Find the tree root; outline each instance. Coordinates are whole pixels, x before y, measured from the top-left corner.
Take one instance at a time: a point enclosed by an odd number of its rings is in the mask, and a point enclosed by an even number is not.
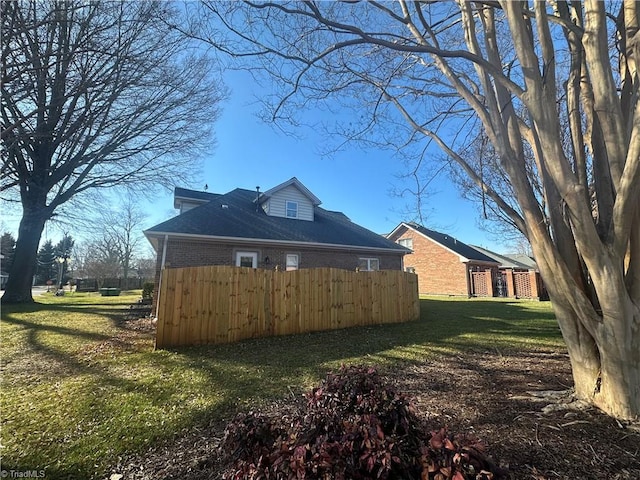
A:
[[[517,400],[522,400],[534,402],[546,403],[548,404],[541,409],[544,414],[549,414],[553,412],[564,411],[586,411],[593,407],[587,402],[577,399],[573,389],[558,391],[553,390],[537,391],[527,391],[527,395],[513,396],[510,399]]]
[[[547,415],[556,412],[560,412],[564,411],[568,412],[565,417],[569,418],[573,416],[570,412],[578,412],[587,411],[593,409],[593,405],[577,398],[573,389],[557,391],[555,390],[535,391],[527,391],[525,395],[514,395],[509,398],[513,400],[520,400],[534,402],[547,403],[541,410],[542,413]],[[622,429],[629,430],[635,433],[640,433],[640,419],[622,422],[616,419],[618,426]],[[575,420],[559,426],[565,427],[581,423],[590,423],[582,420]]]

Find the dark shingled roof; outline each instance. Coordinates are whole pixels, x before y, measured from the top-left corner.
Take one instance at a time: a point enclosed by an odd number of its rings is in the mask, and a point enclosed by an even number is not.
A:
[[[530,269],[538,270],[538,268],[535,259],[525,254],[520,254],[516,253],[514,254],[505,254],[504,256],[510,259],[525,265]]]
[[[319,207],[314,208],[315,221],[309,221],[269,216],[255,202],[256,192],[238,188],[224,195],[214,196],[211,201],[187,211],[171,219],[161,223],[145,231],[148,236],[163,234],[179,234],[193,235],[291,242],[328,244],[379,249],[409,253],[407,249],[373,232],[350,221],[343,213],[329,211]]]
[[[530,267],[514,259],[507,256],[496,253],[482,247],[476,246],[475,245],[471,247],[481,252],[492,258],[497,262],[500,263],[500,267],[504,268],[521,269],[528,270]]]
[[[412,222],[409,222],[405,224],[461,256],[470,260],[494,263],[500,263],[492,258],[480,252],[474,248],[460,241],[449,235],[434,231]]]

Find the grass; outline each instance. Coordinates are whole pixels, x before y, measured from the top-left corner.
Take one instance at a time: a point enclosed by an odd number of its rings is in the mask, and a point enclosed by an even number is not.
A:
[[[421,299],[421,319],[415,322],[284,337],[256,339],[226,346],[195,347],[173,351],[154,351],[151,335],[126,333],[121,311],[138,298],[138,292],[127,292],[121,297],[101,297],[95,294],[76,294],[60,297],[41,295],[33,306],[2,306],[1,332],[2,386],[0,394],[2,470],[45,470],[48,478],[101,478],[121,454],[139,451],[155,443],[170,439],[182,430],[203,422],[225,419],[235,411],[306,388],[343,363],[377,364],[392,369],[433,356],[476,350],[564,349],[564,345],[549,304],[542,302],[433,298]]]

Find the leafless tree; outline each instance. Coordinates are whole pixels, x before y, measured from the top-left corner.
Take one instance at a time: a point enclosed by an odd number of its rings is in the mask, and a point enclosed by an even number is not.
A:
[[[155,275],[156,265],[156,258],[152,256],[147,257],[140,257],[136,258],[135,266],[136,272],[139,278],[143,278],[149,281],[153,281]]]
[[[302,111],[332,101],[353,109],[358,124],[342,130],[348,140],[373,139],[407,150],[423,149],[426,141],[439,147],[530,242],[568,348],[578,397],[619,418],[640,416],[640,132],[638,60],[640,45],[638,2],[627,0],[616,2],[538,1],[398,2],[283,2],[205,3],[197,21],[185,27],[192,35],[219,47],[259,74],[258,65],[275,85],[264,99],[273,121],[293,120]],[[486,136],[512,193],[496,190],[480,169],[480,160],[468,146],[481,130]],[[562,131],[564,117],[569,131]]]
[[[121,267],[122,277],[127,279],[144,238],[142,234],[142,224],[147,216],[137,205],[133,197],[129,194],[117,209],[111,210],[105,209],[99,215],[101,227],[97,229],[94,236],[98,242],[109,246],[109,250],[115,252]]]
[[[122,267],[120,253],[116,245],[108,239],[102,239],[87,244],[88,255],[84,258],[84,262],[83,266],[86,273],[87,277],[100,279],[109,278],[120,278],[122,275]]]
[[[212,146],[211,125],[218,115],[218,106],[224,91],[214,76],[211,62],[184,37],[167,24],[181,14],[169,2],[20,0],[1,2],[2,14],[2,159],[0,189],[5,200],[19,201],[22,209],[14,262],[3,298],[4,302],[32,302],[30,285],[38,245],[45,223],[60,211],[61,207],[93,190],[121,186],[132,188],[158,185],[171,186],[185,178],[197,167],[197,159]]]

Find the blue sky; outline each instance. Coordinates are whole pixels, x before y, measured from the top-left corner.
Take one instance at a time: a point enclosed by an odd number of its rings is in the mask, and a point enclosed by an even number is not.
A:
[[[406,172],[406,167],[387,150],[363,150],[359,147],[347,148],[328,157],[320,153],[326,140],[323,136],[309,129],[298,130],[295,138],[261,121],[257,116],[259,109],[254,97],[260,91],[246,72],[227,72],[226,78],[230,91],[229,99],[224,102],[222,115],[215,126],[217,144],[205,158],[202,175],[191,185],[176,185],[201,191],[206,183],[210,192],[225,193],[237,187],[252,189],[259,185],[263,192],[295,176],[320,199],[324,209],[342,211],[353,221],[377,233],[390,233],[402,220],[412,220],[406,213],[415,201],[411,197],[401,198],[391,193],[405,186],[399,177]],[[477,227],[479,212],[478,207],[462,199],[445,174],[441,174],[433,183],[433,195],[427,198],[428,217],[424,220],[427,227],[451,234],[463,242],[482,246],[503,253],[504,247],[496,243],[488,234]],[[147,228],[175,215],[172,193],[159,191],[154,201],[141,203],[149,216],[142,228]],[[15,210],[3,213],[2,226],[16,235],[19,213]],[[42,242],[49,238],[55,241],[63,234],[51,223],[44,232]],[[83,236],[81,232],[71,232],[77,239]],[[432,155],[442,155],[435,147]],[[313,118],[315,112],[305,112]]]
[[[201,190],[206,183],[210,192],[225,193],[237,187],[252,189],[259,185],[263,192],[295,176],[321,200],[323,209],[342,211],[353,221],[377,233],[388,233],[400,222],[407,219],[406,210],[414,202],[411,197],[399,198],[391,193],[395,189],[402,189],[403,183],[399,176],[405,173],[403,164],[387,151],[363,150],[355,146],[327,157],[320,153],[326,138],[306,128],[296,132],[296,138],[272,127],[256,117],[260,107],[255,102],[255,95],[260,92],[249,75],[243,72],[229,72],[226,76],[231,95],[223,106],[223,112],[215,127],[218,144],[205,159],[203,176],[192,184],[179,186]],[[427,199],[430,212],[425,222],[427,227],[452,234],[462,241],[501,251],[501,247],[477,227],[478,207],[461,198],[446,176],[442,173],[434,183],[435,194]],[[171,194],[165,194],[152,203],[153,219],[160,221],[172,215],[173,200]],[[434,155],[440,155],[440,151],[434,151]]]

